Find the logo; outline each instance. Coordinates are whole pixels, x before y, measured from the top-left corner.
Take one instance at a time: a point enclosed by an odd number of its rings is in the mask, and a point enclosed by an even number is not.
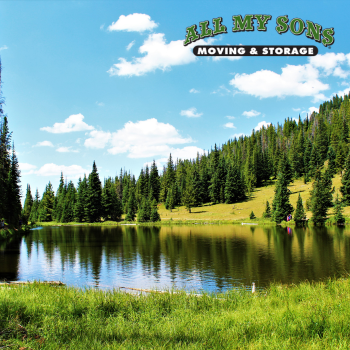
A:
[[[281,45],[277,46],[271,45],[266,46],[262,45],[249,46],[241,45],[232,46],[228,45],[203,45],[194,47],[193,52],[196,56],[315,56],[318,52],[318,47],[311,45],[305,45],[287,46]],[[330,28],[322,29],[322,26],[306,19],[305,23],[301,18],[294,18],[289,22],[287,14],[276,18],[276,32],[281,35],[289,31],[294,35],[299,36],[303,34],[308,38],[329,47],[334,44],[334,28]],[[190,26],[186,28],[186,37],[184,43],[184,47],[201,39],[212,37],[221,34],[227,34],[227,27],[222,22],[222,17],[212,19],[213,28],[210,28],[208,19],[199,23],[199,31],[196,24]],[[272,19],[271,15],[256,14],[254,15],[245,15],[244,19],[240,14],[232,16],[233,22],[232,33],[242,32],[250,32],[256,30],[260,32],[266,32],[268,23]]]

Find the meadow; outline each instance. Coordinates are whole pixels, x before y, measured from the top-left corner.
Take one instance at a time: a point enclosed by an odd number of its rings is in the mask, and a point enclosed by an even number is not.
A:
[[[348,349],[350,345],[349,329],[350,309],[350,278],[336,280],[328,280],[321,283],[304,282],[299,285],[272,285],[265,290],[258,291],[254,294],[249,290],[243,288],[222,294],[204,294],[200,296],[178,292],[154,293],[134,295],[117,291],[83,290],[61,286],[38,285],[8,286],[0,286],[0,348],[31,349]]]

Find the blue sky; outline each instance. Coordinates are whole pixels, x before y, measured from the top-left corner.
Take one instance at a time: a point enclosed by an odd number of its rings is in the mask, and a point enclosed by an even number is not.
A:
[[[346,16],[350,8],[348,1],[312,1],[304,2],[258,1],[184,2],[144,1],[140,2],[92,1],[1,1],[0,6],[0,53],[3,69],[3,94],[6,99],[5,108],[21,168],[23,190],[29,182],[33,193],[37,187],[41,195],[49,180],[57,190],[61,170],[68,179],[77,182],[78,177],[90,172],[95,159],[101,178],[115,176],[123,167],[138,177],[141,167],[155,159],[161,168],[171,152],[175,158],[191,158],[240,134],[251,134],[252,129],[271,123],[283,122],[286,117],[297,118],[300,112],[302,118],[334,94],[349,92],[350,55],[349,30]],[[184,47],[187,26],[222,16],[228,32],[209,39],[213,45],[316,45],[320,53],[314,57],[243,57],[238,59],[194,57],[191,45]],[[275,29],[277,17],[283,15],[310,21],[335,30],[335,42],[329,49],[303,35],[295,36],[289,32],[279,35]],[[266,32],[252,32],[232,33],[232,15],[269,14],[273,18],[268,22]],[[194,45],[200,45],[209,40],[200,40]]]

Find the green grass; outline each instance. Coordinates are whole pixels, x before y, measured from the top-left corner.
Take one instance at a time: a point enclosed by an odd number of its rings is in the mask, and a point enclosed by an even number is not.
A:
[[[90,290],[83,291],[78,289],[43,285],[7,286],[0,288],[0,347],[10,345],[17,350],[20,346],[29,349],[348,349],[350,345],[349,329],[350,311],[350,279],[341,279],[311,284],[306,282],[296,286],[273,285],[266,290],[253,294],[245,289],[233,290],[225,294],[196,296],[187,295],[183,292],[176,294],[172,293],[143,295],[138,296],[121,293]]]

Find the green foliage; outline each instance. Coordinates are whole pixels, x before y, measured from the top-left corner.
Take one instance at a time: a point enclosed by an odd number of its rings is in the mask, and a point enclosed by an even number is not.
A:
[[[265,218],[271,218],[272,216],[271,208],[269,203],[270,202],[266,201],[265,211],[263,213],[262,217]]]
[[[278,174],[277,179],[275,190],[275,194],[272,205],[273,211],[273,218],[276,223],[280,223],[281,221],[286,220],[287,216],[293,212],[293,208],[289,201],[290,193],[291,193],[287,186],[288,184],[287,180],[283,172],[281,170]]]
[[[33,198],[31,193],[31,189],[29,184],[27,184],[27,187],[25,200],[23,210],[23,214],[22,216],[25,224],[28,222],[33,204]]]
[[[332,195],[334,192],[334,188],[332,188],[332,184],[331,177],[327,169],[323,175],[320,170],[317,170],[315,176],[315,181],[313,185],[313,188],[311,192],[311,210],[313,215],[312,220],[315,225],[323,224],[325,222],[328,210],[329,207],[333,205],[332,202]]]
[[[115,221],[120,219],[122,214],[122,210],[121,203],[118,196],[116,187],[114,182],[110,177],[105,181],[102,193],[103,215],[104,220],[110,220]]]
[[[48,221],[52,221],[53,219],[53,215],[54,203],[55,197],[51,182],[49,182],[44,191],[42,199],[39,204],[38,211],[38,221],[46,222]]]
[[[300,192],[297,200],[297,204],[294,216],[294,221],[299,225],[302,223],[305,218],[305,213],[301,196],[300,197]]]
[[[253,211],[251,211],[249,218],[252,219],[256,219],[256,217]]]
[[[102,187],[96,165],[94,160],[93,164],[92,171],[89,175],[88,179],[87,196],[88,200],[86,201],[87,215],[89,222],[93,222],[100,221],[101,217],[103,213],[102,200]]]
[[[346,207],[350,205],[350,153],[349,151],[347,158],[346,157],[345,170],[341,180],[341,184],[340,191],[342,194],[342,201]]]
[[[334,216],[333,220],[339,225],[339,224],[343,224],[345,223],[345,219],[342,213],[343,211],[343,205],[339,197],[338,192],[335,200],[334,203]]]
[[[127,213],[125,219],[127,221],[134,221],[136,216],[137,209],[137,205],[135,197],[135,193],[134,190],[131,190],[129,194],[129,199],[127,205]]]

